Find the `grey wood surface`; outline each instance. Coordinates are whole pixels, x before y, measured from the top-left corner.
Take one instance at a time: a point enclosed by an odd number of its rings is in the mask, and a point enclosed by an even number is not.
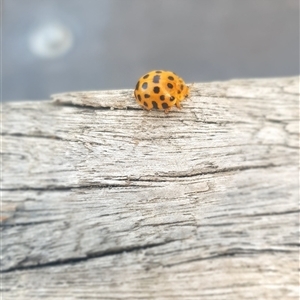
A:
[[[52,101],[29,102],[2,104],[2,156],[3,174],[2,178],[1,253],[2,299],[268,299],[299,299],[299,234],[299,194],[298,177],[299,141],[299,77],[285,78],[242,80],[194,84],[191,99],[184,102],[182,110],[172,109],[168,115],[160,111],[143,111],[132,97],[132,90],[83,92],[54,95]]]

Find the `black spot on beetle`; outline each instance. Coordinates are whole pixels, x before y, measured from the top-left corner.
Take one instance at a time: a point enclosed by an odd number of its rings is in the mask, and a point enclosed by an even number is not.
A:
[[[158,107],[157,102],[153,101],[152,102],[153,108],[158,109]]]
[[[176,92],[179,94],[182,92],[179,90]]]
[[[149,74],[145,74],[147,75],[143,76],[143,79],[147,79],[149,76]]]
[[[156,71],[155,73],[160,74],[158,73],[162,73],[162,71],[158,71],[160,70]]]
[[[154,93],[159,94],[160,90],[161,89],[157,86],[156,85],[153,89],[153,91]]]
[[[146,98],[150,98],[150,95],[148,94],[144,94],[145,99]]]
[[[163,95],[161,95],[160,98],[161,101],[164,101],[165,100],[165,96]]]
[[[184,87],[182,83],[180,86],[181,91],[182,90],[183,90]]]
[[[174,77],[172,76],[168,76],[168,79],[173,81],[174,79]]]
[[[175,97],[171,96],[170,99],[170,101],[174,101],[175,99]]]
[[[173,84],[169,83],[167,84],[168,88],[173,89]]]
[[[162,103],[162,107],[165,109],[169,108],[169,105],[166,103]]]
[[[148,106],[147,102],[144,101],[143,105],[146,107],[148,107]]]
[[[136,88],[134,89],[138,90],[139,88],[139,82],[140,84],[139,80],[136,85]]]
[[[139,101],[141,101],[141,96],[138,94],[137,96]]]
[[[142,85],[143,90],[144,89],[147,89],[148,85],[147,81],[146,83],[145,81]]]

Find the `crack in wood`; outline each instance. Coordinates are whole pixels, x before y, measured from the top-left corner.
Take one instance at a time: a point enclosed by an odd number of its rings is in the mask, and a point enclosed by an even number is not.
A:
[[[257,255],[262,254],[289,253],[295,253],[295,251],[291,250],[276,249],[271,248],[267,249],[254,249],[244,248],[246,249],[240,248],[232,248],[218,254],[213,255],[204,257],[191,259],[179,262],[177,262],[173,264],[167,264],[163,266],[166,267],[171,267],[180,265],[185,264],[193,263],[194,262],[207,260],[211,260],[230,257],[236,257],[240,256],[247,255],[250,257]]]
[[[280,212],[261,213],[251,214],[253,215],[247,214],[243,215],[243,217],[254,217],[269,216],[280,215],[293,214],[297,213],[296,214],[300,212],[300,209],[295,209],[297,210],[291,210]]]
[[[128,253],[141,251],[165,245],[173,242],[177,240],[166,241],[168,242],[159,243],[155,243],[138,246],[126,247],[113,250],[113,249],[105,251],[90,253],[85,256],[79,257],[75,257],[64,259],[49,262],[40,264],[32,265],[24,265],[26,266],[19,265],[6,269],[0,271],[0,273],[7,273],[24,270],[37,269],[42,268],[59,266],[66,265],[72,265],[83,262],[93,259],[101,258],[114,255],[119,255],[124,253]]]
[[[35,187],[29,187],[7,188],[1,188],[0,191],[49,191],[47,192],[56,191],[67,191],[85,189],[106,189],[122,187],[134,187],[147,188],[145,187],[156,188],[152,185],[145,185],[131,184],[131,182],[168,182],[167,178],[186,178],[199,177],[207,175],[220,174],[231,172],[252,170],[253,169],[262,169],[275,168],[285,166],[283,165],[268,164],[264,165],[243,166],[227,168],[205,172],[199,172],[191,173],[184,172],[183,174],[169,175],[164,175],[162,174],[153,176],[153,178],[147,178],[146,174],[143,177],[148,179],[138,178],[131,178],[129,179],[125,178],[121,179],[117,178],[111,178],[108,180],[114,180],[124,182],[124,184],[93,184],[89,185],[67,186],[58,186],[50,185],[46,187],[39,188]]]
[[[53,140],[70,141],[74,141],[72,140],[68,140],[58,136],[50,135],[35,134],[31,134],[13,133],[8,133],[5,132],[1,133],[1,136],[9,136],[21,138],[36,138],[49,139]]]
[[[35,225],[48,224],[59,221],[62,221],[62,219],[58,219],[56,220],[39,221],[28,222],[28,223],[23,222],[17,223],[12,224],[0,223],[0,228],[3,227],[1,228],[6,228],[20,226],[31,226]],[[28,212],[27,209],[26,212]]]
[[[105,111],[110,110],[128,110],[135,111],[140,110],[138,111],[143,111],[143,109],[137,106],[136,107],[130,106],[116,106],[118,105],[113,106],[109,105],[105,106],[106,105],[97,106],[89,105],[74,103],[72,101],[68,102],[59,99],[55,99],[54,101],[53,99],[53,104],[58,105],[56,106],[73,107],[82,109],[95,110],[101,110]]]

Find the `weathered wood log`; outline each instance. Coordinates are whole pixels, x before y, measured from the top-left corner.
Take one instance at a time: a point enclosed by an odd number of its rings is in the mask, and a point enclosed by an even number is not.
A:
[[[195,84],[191,99],[184,102],[182,111],[174,109],[168,114],[158,111],[142,111],[132,97],[132,90],[67,93],[53,96],[54,101],[11,103],[3,104],[2,244],[1,270],[3,299],[276,299],[299,299],[298,267],[299,239],[298,233],[299,209],[298,163],[299,153],[299,77],[288,78],[245,80]]]

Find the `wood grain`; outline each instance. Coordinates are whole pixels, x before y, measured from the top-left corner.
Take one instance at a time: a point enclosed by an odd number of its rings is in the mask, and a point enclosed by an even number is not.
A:
[[[2,181],[2,255],[1,262],[3,299],[276,299],[299,299],[298,255],[299,251],[299,186],[298,182],[299,142],[299,77],[285,78],[240,80],[194,84],[191,99],[187,100],[180,111],[175,108],[168,114],[158,111],[143,111],[132,97],[132,90],[81,92],[53,95],[53,101],[4,103],[2,107],[3,172]]]

